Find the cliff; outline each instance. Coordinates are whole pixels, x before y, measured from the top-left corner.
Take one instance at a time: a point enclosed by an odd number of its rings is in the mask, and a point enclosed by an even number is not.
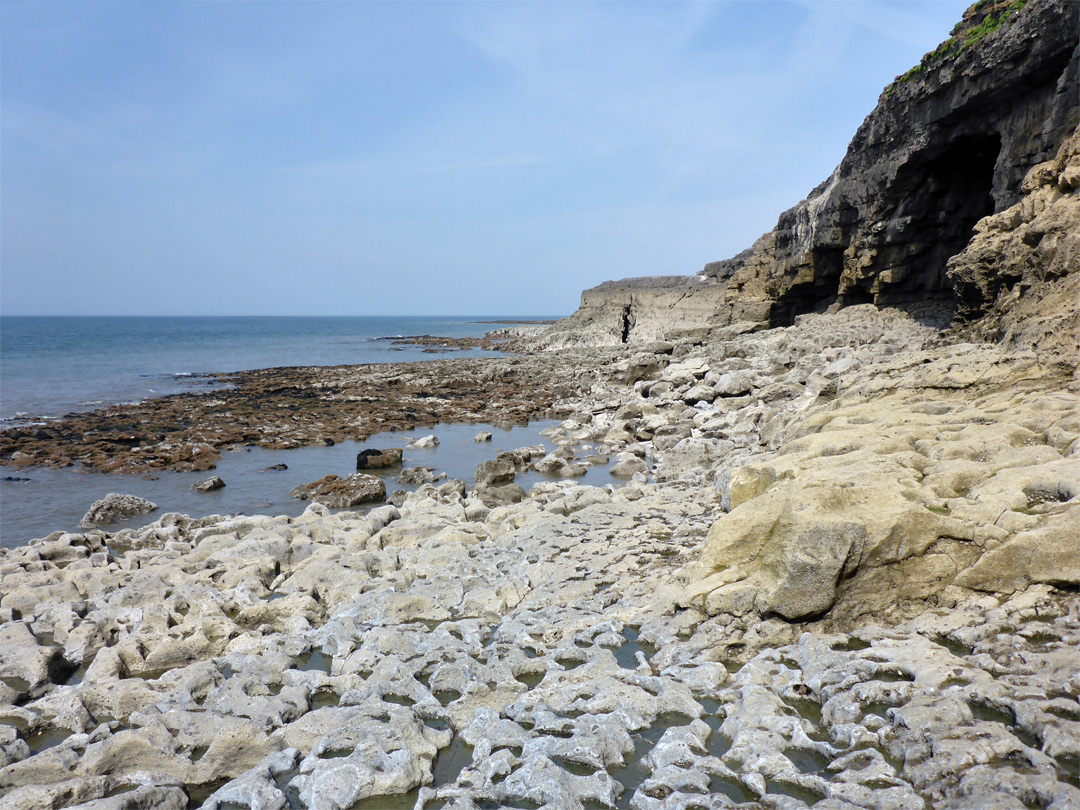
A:
[[[582,292],[580,307],[574,314],[552,326],[541,339],[542,344],[555,347],[590,345],[614,345],[622,343],[648,341],[677,336],[678,332],[709,327],[719,309],[724,308],[723,285],[696,276],[668,276],[635,278],[607,282]]]
[[[966,249],[982,218],[1003,214],[1029,198],[1041,181],[1028,177],[1036,167],[1053,161],[1080,120],[1078,6],[1069,0],[982,0],[968,9],[948,40],[882,91],[878,104],[857,131],[839,167],[803,201],[781,215],[775,228],[733,259],[707,264],[693,296],[662,308],[651,303],[677,286],[669,277],[650,289],[641,279],[635,282],[632,296],[618,283],[602,285],[584,293],[582,310],[589,309],[590,325],[611,317],[605,310],[620,311],[635,325],[621,337],[658,336],[673,329],[747,321],[788,326],[800,314],[861,303],[904,306],[935,300],[958,308],[965,320],[977,319],[993,309],[1002,290],[1010,291],[1025,273],[1012,266],[1000,276],[985,247],[978,259],[980,281],[969,271],[948,272],[949,260]],[[1026,261],[1028,276],[1046,274],[1038,268],[1056,260],[1035,250]],[[702,311],[705,300],[718,302],[710,314]],[[1057,262],[1066,274],[1076,263]],[[1077,192],[1066,182],[1059,194]],[[566,331],[556,326],[552,339]],[[571,325],[580,326],[580,311]]]

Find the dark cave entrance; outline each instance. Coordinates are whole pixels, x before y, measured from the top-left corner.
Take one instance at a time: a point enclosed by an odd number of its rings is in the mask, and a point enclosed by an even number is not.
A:
[[[898,202],[879,255],[882,270],[893,269],[894,282],[880,286],[878,303],[898,303],[929,299],[950,299],[953,293],[945,274],[946,262],[969,243],[976,221],[996,210],[992,193],[995,167],[1002,144],[998,132],[958,137],[937,150],[929,149],[915,156],[899,170],[890,195]]]
[[[875,216],[885,227],[875,233],[865,219],[872,215],[863,207],[841,202],[837,212],[838,239],[834,243],[815,246],[813,253],[813,281],[795,285],[774,305],[771,320],[774,326],[791,325],[797,315],[824,310],[836,300],[845,306],[863,303],[890,305],[932,300],[951,301],[954,295],[945,273],[947,261],[969,243],[976,221],[996,210],[993,189],[995,168],[1002,142],[999,133],[961,136],[921,150],[900,167],[891,186],[882,192],[887,203]],[[875,252],[873,263],[862,282],[839,293],[839,283],[844,267],[846,249],[854,243]],[[889,282],[880,276],[889,270]]]

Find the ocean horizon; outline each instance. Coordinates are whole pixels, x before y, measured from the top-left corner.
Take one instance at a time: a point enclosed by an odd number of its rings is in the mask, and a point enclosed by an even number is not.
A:
[[[4,316],[0,321],[0,405],[4,428],[57,419],[65,414],[177,393],[212,390],[222,384],[206,375],[261,368],[424,361],[449,355],[424,352],[425,346],[395,346],[387,338],[426,334],[452,338],[479,337],[507,322],[548,319],[543,316],[473,316]],[[143,525],[168,510],[193,514],[266,511],[298,515],[308,504],[287,496],[289,489],[332,471],[347,474],[358,450],[371,446],[401,446],[401,435],[378,435],[368,442],[345,442],[333,447],[312,447],[278,452],[255,448],[226,454],[213,474],[225,475],[229,487],[211,495],[195,493],[191,486],[212,474],[164,471],[158,475],[86,475],[78,467],[63,469],[0,467],[0,547],[13,547],[56,530],[77,531],[79,519],[93,501],[112,491],[132,493],[161,504],[160,513],[116,524],[113,529]],[[489,450],[471,441],[483,425],[448,425],[426,429],[443,437],[444,449],[424,453],[422,459],[457,477],[468,477]],[[539,425],[495,432],[511,447],[542,442]],[[275,476],[259,475],[261,468],[286,463],[290,471]],[[499,352],[470,350],[450,352],[452,357],[491,356]],[[396,469],[388,480],[390,490],[398,487]]]
[[[545,320],[559,316],[521,315],[430,316],[144,316],[58,316],[22,315],[0,317],[0,424],[7,426],[57,418],[66,414],[191,390],[202,390],[214,383],[203,375],[286,366],[324,366],[428,360],[433,355],[419,346],[394,346],[387,338],[426,334],[452,338],[479,337],[503,323],[525,320]],[[454,353],[458,356],[486,356],[492,352],[473,350]]]

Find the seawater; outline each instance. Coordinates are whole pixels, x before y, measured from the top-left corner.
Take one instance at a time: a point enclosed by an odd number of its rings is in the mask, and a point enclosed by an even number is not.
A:
[[[169,511],[197,517],[215,514],[242,514],[299,515],[309,504],[290,496],[289,490],[332,473],[344,477],[354,472],[357,452],[366,448],[404,448],[409,441],[432,433],[441,440],[437,448],[405,450],[403,467],[430,466],[452,478],[461,478],[471,488],[476,465],[501,451],[542,443],[549,452],[555,448],[539,431],[557,422],[538,421],[506,430],[484,424],[443,424],[411,431],[381,433],[363,442],[345,441],[330,447],[311,447],[275,451],[253,448],[224,452],[214,472],[161,472],[153,479],[138,475],[90,473],[74,469],[0,468],[3,476],[27,477],[29,481],[0,481],[0,547],[14,547],[57,530],[78,531],[78,523],[91,504],[111,492],[137,495],[158,504],[158,511],[103,528],[109,531],[146,525]],[[610,476],[607,467],[597,466],[575,482],[599,486],[625,483]],[[418,487],[396,482],[401,469],[367,471],[384,479],[388,494],[397,489],[414,490]],[[196,493],[191,486],[216,474],[226,482],[225,488],[207,493]],[[516,481],[527,490],[535,483],[548,479],[534,472],[518,475]],[[491,442],[475,442],[475,435],[485,429],[495,434]],[[278,464],[288,465],[286,470],[263,470]]]
[[[515,319],[488,316],[463,318],[0,318],[0,399],[8,425],[80,410],[192,388],[192,378],[173,375],[223,372],[253,368],[431,360],[433,355],[413,346],[397,352],[381,337],[423,334],[457,337],[479,336],[497,326],[482,322]],[[551,422],[537,422],[527,426],[501,430],[488,425],[447,424],[411,432],[383,433],[364,441],[280,451],[251,448],[225,453],[214,472],[163,472],[154,477],[90,473],[73,468],[59,470],[0,467],[0,477],[25,478],[29,481],[0,481],[0,547],[14,547],[57,530],[74,531],[90,504],[111,492],[135,494],[159,504],[158,512],[108,527],[109,531],[148,524],[167,511],[199,516],[238,513],[299,515],[308,504],[287,495],[293,487],[333,473],[344,477],[354,471],[356,453],[367,447],[403,447],[412,439],[432,432],[441,439],[436,449],[405,451],[405,466],[428,466],[471,484],[476,465],[501,450],[537,444],[554,449],[539,433]],[[226,480],[225,489],[199,494],[191,486],[215,474]],[[582,482],[597,485],[616,482],[602,466],[591,469]],[[397,484],[398,469],[384,472],[388,492],[416,487]],[[517,479],[526,489],[544,477],[532,472]],[[485,428],[496,434],[492,442],[476,443],[473,437]],[[287,464],[287,470],[261,472],[276,464]],[[479,352],[456,352],[449,356],[476,356]]]
[[[420,347],[394,347],[387,337],[427,334],[449,337],[479,337],[497,326],[482,321],[499,320],[499,316],[459,317],[4,317],[0,318],[0,419],[7,425],[60,416],[70,412],[92,410],[111,403],[136,401],[205,385],[206,381],[190,376],[270,367],[356,364],[429,360],[434,356]],[[490,352],[454,352],[455,356],[476,356]]]

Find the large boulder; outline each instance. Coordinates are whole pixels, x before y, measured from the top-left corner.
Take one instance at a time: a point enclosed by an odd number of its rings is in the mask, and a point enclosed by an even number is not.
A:
[[[122,521],[137,516],[155,511],[159,507],[150,501],[134,495],[111,493],[104,498],[93,503],[80,522],[80,528],[89,529]]]
[[[678,601],[710,613],[776,615],[791,620],[811,619],[827,612],[835,619],[906,617],[904,611],[945,603],[964,591],[1013,592],[1041,583],[1075,587],[1080,580],[1076,538],[1080,532],[1080,465],[1075,447],[1075,398],[1035,390],[1021,394],[1013,388],[1015,377],[1033,373],[1029,364],[976,362],[964,348],[944,352],[939,361],[918,363],[894,394],[867,399],[854,395],[816,408],[802,423],[802,436],[786,443],[774,458],[747,464],[720,477],[727,513],[711,527],[691,585]],[[906,386],[917,383],[937,390],[967,384],[969,377],[990,384],[988,393],[971,401],[912,393]]]
[[[869,556],[886,554],[885,546],[903,546],[903,556],[921,555],[937,538],[957,532],[954,522],[904,498],[891,477],[869,475],[862,481],[789,481],[779,485],[716,522],[709,533],[700,565],[711,573],[694,590],[705,596],[702,604],[708,612],[776,614],[790,620],[810,618],[828,611],[836,601],[842,578],[852,575]]]
[[[386,489],[384,482],[378,477],[362,473],[356,473],[344,478],[331,474],[311,483],[299,486],[290,491],[290,496],[305,500],[309,500],[331,508],[348,508],[366,503],[385,501]]]

